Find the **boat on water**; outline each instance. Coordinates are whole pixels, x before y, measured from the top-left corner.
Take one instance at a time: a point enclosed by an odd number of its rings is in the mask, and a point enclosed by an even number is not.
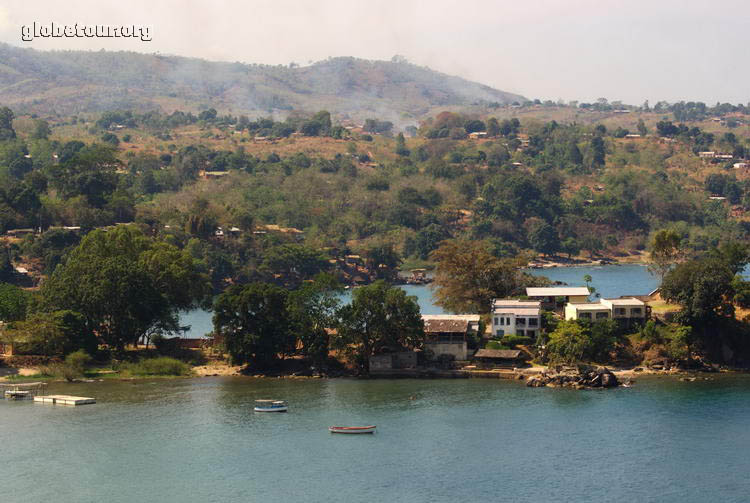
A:
[[[371,434],[375,432],[376,426],[372,425],[370,426],[355,427],[333,426],[329,427],[329,431],[332,433],[353,434]]]
[[[262,400],[256,400],[254,410],[256,412],[288,412],[288,407],[286,401],[280,400],[274,400],[264,399]]]

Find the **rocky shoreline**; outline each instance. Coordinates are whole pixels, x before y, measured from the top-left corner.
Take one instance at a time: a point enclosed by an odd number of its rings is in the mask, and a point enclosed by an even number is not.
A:
[[[526,382],[527,387],[568,387],[576,389],[613,388],[621,384],[614,373],[604,366],[598,368],[563,372],[546,372],[530,377]],[[622,384],[629,387],[629,382]]]

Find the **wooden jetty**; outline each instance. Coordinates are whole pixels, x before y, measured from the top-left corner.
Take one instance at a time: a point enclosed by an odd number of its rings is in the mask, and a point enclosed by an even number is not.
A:
[[[4,383],[0,383],[0,389],[3,389],[2,397],[8,400],[30,400],[36,396],[45,394],[47,384],[42,382],[35,382],[31,383],[12,383],[8,384]]]
[[[34,396],[34,402],[55,405],[63,405],[74,406],[97,403],[94,398],[65,395],[43,395],[43,396]]]

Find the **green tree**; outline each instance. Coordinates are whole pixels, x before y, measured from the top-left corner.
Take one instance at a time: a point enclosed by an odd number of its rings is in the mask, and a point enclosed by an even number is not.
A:
[[[546,346],[548,357],[551,363],[562,363],[573,364],[583,361],[590,347],[591,341],[585,331],[577,321],[573,320],[566,320],[558,323],[557,327],[549,335],[549,340]]]
[[[575,165],[581,165],[583,161],[583,156],[576,142],[575,141],[571,141],[568,147],[567,157],[570,162]]]
[[[43,311],[67,310],[76,311],[83,316],[87,333],[98,335],[102,341],[119,351],[123,350],[126,344],[133,343],[156,332],[178,332],[177,311],[193,308],[208,298],[210,285],[205,274],[201,273],[188,253],[168,244],[150,239],[133,226],[119,226],[108,231],[98,230],[89,233],[41,287]]]
[[[51,134],[51,130],[47,121],[38,119],[34,121],[34,128],[31,134],[32,139],[41,140],[46,140],[49,136]]]
[[[601,239],[595,235],[590,234],[585,236],[581,239],[580,244],[581,249],[588,251],[590,258],[602,251],[604,247],[603,243]]]
[[[404,157],[408,157],[410,154],[410,152],[406,145],[405,139],[403,133],[399,133],[396,138],[396,144],[395,153],[400,156]]]
[[[529,242],[534,249],[546,256],[556,254],[560,249],[560,241],[556,229],[546,222],[542,222],[532,228],[529,234]]]
[[[340,300],[341,287],[332,275],[324,274],[319,274],[312,283],[305,283],[298,289],[289,293],[287,301],[286,311],[292,331],[301,344],[303,353],[311,359],[314,365],[324,368],[328,359],[329,343],[329,337],[327,329],[335,327]]]
[[[31,314],[26,321],[13,322],[12,328],[6,330],[6,339],[10,340],[19,351],[25,353],[52,356],[63,356],[77,350],[82,349],[92,353],[97,350],[97,342],[94,334],[86,330],[85,321],[82,315],[73,311],[63,310],[64,311],[40,312]]]
[[[322,253],[305,245],[292,243],[280,245],[269,248],[266,252],[262,263],[259,270],[269,273],[275,273],[284,275],[284,278],[290,281],[295,282],[310,278],[323,271],[329,267],[328,258]]]
[[[648,132],[648,130],[643,120],[644,119],[639,119],[637,126],[638,133],[642,136],[646,136]]]
[[[14,276],[15,270],[12,264],[10,253],[10,248],[7,246],[3,246],[5,247],[0,248],[0,281],[7,282],[12,280]]]
[[[352,302],[339,310],[339,322],[336,335],[333,339],[333,346],[348,355],[352,361],[356,363],[362,372],[369,373],[369,358],[385,350],[397,350],[407,348],[418,348],[424,341],[424,327],[416,297],[407,296],[404,290],[389,285],[382,281],[377,281],[373,284],[353,290]]]
[[[26,319],[27,308],[30,298],[30,294],[18,287],[7,283],[0,283],[0,320],[6,322],[12,322]]]
[[[100,138],[103,142],[108,143],[115,147],[119,145],[120,141],[118,137],[114,134],[109,132],[105,132]]]
[[[262,369],[271,367],[279,355],[290,354],[294,349],[294,338],[289,317],[286,315],[288,292],[284,289],[268,283],[253,283],[245,285],[234,285],[217,297],[214,306],[213,324],[215,333],[223,340],[232,359],[237,364],[250,364],[255,368]]]
[[[7,107],[0,107],[0,141],[11,139],[14,139],[16,136],[15,130],[13,128],[13,123],[14,115],[11,109]]]
[[[489,137],[497,137],[500,133],[500,126],[498,120],[492,116],[487,122],[487,133]]]
[[[185,227],[185,231],[191,235],[207,239],[215,234],[217,227],[217,219],[213,211],[211,210],[209,201],[205,198],[199,197],[192,202],[188,211]]]
[[[561,251],[569,256],[567,257],[570,258],[574,255],[577,255],[580,251],[580,246],[575,238],[569,237],[562,241],[561,246]]]
[[[455,239],[443,241],[439,248],[432,252],[431,257],[437,264],[434,282],[436,303],[447,310],[460,313],[489,312],[492,298],[503,298],[520,292],[523,287],[533,281],[531,277],[521,271],[521,267],[525,266],[527,261],[522,258],[498,258],[491,254],[485,242]]]
[[[649,245],[650,260],[649,269],[652,273],[657,274],[663,280],[667,272],[682,258],[683,254],[681,245],[682,241],[681,237],[676,231],[668,229],[662,229],[655,233]]]
[[[704,329],[722,318],[732,317],[734,313],[732,283],[734,275],[725,261],[719,258],[707,257],[692,260],[679,264],[673,269],[666,273],[661,286],[661,297],[667,301],[679,304],[682,308],[679,314],[679,318],[683,323],[694,327]]]
[[[599,168],[604,166],[606,154],[605,149],[604,140],[599,136],[594,136],[591,141],[590,145],[592,154],[592,159],[591,163],[593,168]]]

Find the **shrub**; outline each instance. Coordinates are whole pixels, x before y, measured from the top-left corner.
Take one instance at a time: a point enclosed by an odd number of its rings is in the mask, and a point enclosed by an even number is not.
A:
[[[161,357],[151,358],[142,360],[136,363],[129,363],[124,366],[124,370],[134,375],[139,375],[143,376],[147,375],[162,376],[183,376],[188,375],[192,372],[189,365],[181,361],[174,358],[161,356]]]
[[[498,350],[507,349],[512,349],[502,344],[501,341],[497,340],[489,340],[484,348],[489,349]]]
[[[527,336],[511,335],[505,335],[501,340],[502,344],[513,349],[519,345],[531,345],[533,342],[533,338]]]
[[[40,375],[44,376],[64,378],[68,381],[73,381],[82,378],[85,374],[87,366],[91,363],[92,359],[84,350],[79,350],[68,355],[63,362],[58,362],[45,365],[40,367]]]
[[[85,351],[81,349],[67,355],[65,359],[64,364],[82,375],[85,371],[87,366],[91,363],[92,359],[90,355]]]

